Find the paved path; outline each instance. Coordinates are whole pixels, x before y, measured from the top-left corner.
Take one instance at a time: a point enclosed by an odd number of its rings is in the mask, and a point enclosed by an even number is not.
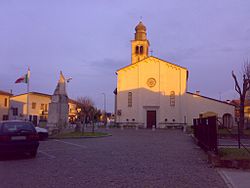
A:
[[[227,187],[220,175],[208,164],[206,155],[195,145],[190,137],[178,130],[158,130],[154,131],[148,130],[128,130],[110,129],[114,136],[94,139],[78,139],[52,140],[41,142],[38,155],[36,159],[19,158],[10,160],[0,161],[0,187],[6,188],[53,187],[89,187],[93,188],[104,187],[168,187],[206,188],[215,187],[222,188]]]

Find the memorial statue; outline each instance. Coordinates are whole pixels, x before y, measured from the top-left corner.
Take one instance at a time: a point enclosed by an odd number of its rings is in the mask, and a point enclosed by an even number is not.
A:
[[[48,121],[47,128],[48,126],[49,134],[52,134],[60,132],[65,128],[67,127],[68,123],[68,115],[69,111],[68,100],[68,96],[66,90],[66,80],[61,71],[60,74],[60,78],[57,85],[53,95],[52,96],[51,103],[49,104]]]

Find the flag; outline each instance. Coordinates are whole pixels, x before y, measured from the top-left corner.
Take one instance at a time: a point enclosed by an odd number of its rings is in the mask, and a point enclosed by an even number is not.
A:
[[[16,83],[28,83],[29,81],[30,74],[30,70],[28,68],[28,73],[19,78],[14,82]]]

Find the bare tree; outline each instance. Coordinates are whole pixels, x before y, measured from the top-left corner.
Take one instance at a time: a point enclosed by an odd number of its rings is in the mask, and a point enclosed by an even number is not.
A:
[[[239,121],[240,129],[241,134],[244,128],[244,114],[245,100],[247,91],[250,89],[250,64],[248,60],[244,63],[243,72],[242,88],[241,86],[240,88],[240,83],[239,83],[237,78],[233,71],[232,72],[232,76],[234,80],[235,84],[235,89],[238,94],[239,94],[240,98],[240,117]]]
[[[84,132],[84,128],[87,122],[90,121],[90,122],[93,121],[94,113],[94,103],[91,98],[87,97],[78,97],[77,100],[77,108],[79,112],[78,113],[79,120],[81,121],[83,125],[82,130],[82,132]]]
[[[92,130],[93,134],[95,130],[95,125],[100,119],[101,114],[100,110],[99,110],[96,108],[94,108],[92,114],[92,123],[91,121],[92,125]]]

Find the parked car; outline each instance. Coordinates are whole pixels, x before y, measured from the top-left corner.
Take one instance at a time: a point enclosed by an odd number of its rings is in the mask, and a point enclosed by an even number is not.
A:
[[[0,156],[1,154],[20,153],[29,153],[31,157],[36,157],[37,151],[39,144],[39,136],[33,124],[30,122],[15,120],[11,120],[13,121],[1,121],[0,124]]]
[[[44,140],[48,139],[48,130],[44,128],[39,127],[35,127],[36,130],[39,136],[39,140]]]

